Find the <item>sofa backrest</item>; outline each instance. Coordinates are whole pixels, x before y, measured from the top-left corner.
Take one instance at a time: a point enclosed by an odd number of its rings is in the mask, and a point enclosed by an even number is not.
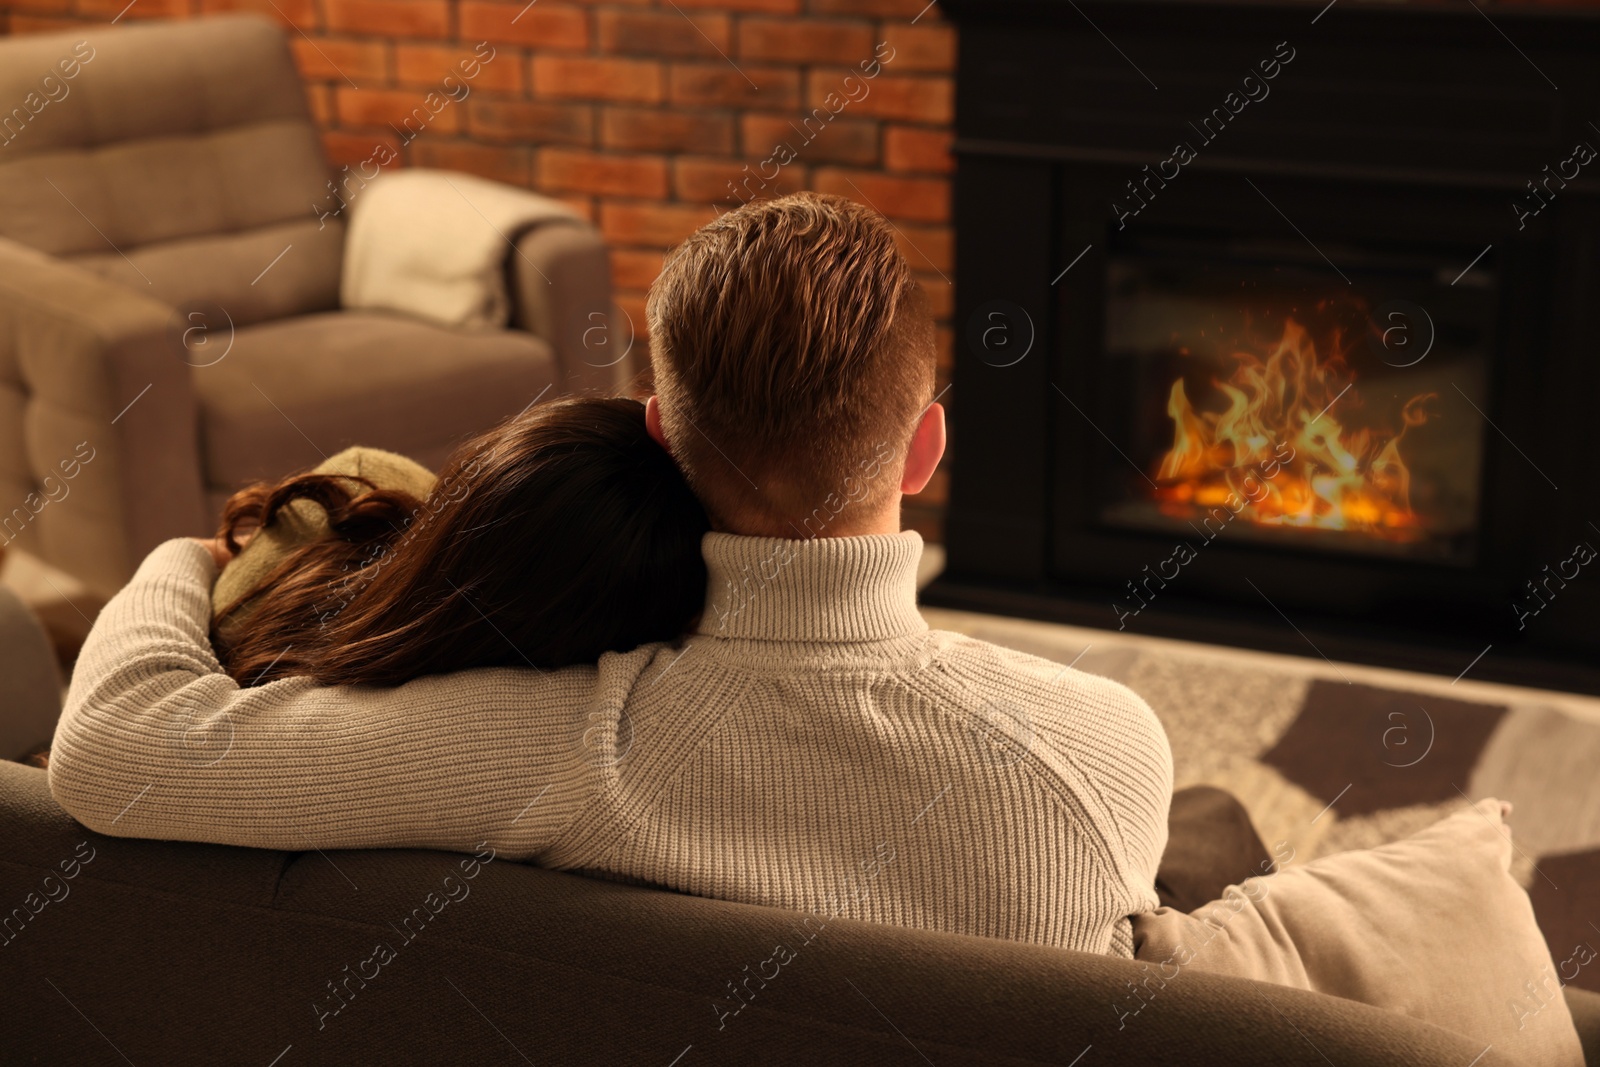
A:
[[[227,16],[209,19],[100,27],[65,33],[0,40],[0,235],[80,265],[175,305],[204,300],[221,306],[236,325],[337,307],[343,228],[337,217],[320,220],[313,204],[330,204],[326,162],[282,29],[258,16]]]
[[[1367,1006],[1314,994],[1185,971],[1164,981],[1133,962],[1014,943],[804,915],[593,880],[489,857],[417,851],[287,853],[104,837],[83,829],[52,803],[41,770],[0,763],[0,981],[8,1008],[0,1036],[0,1062],[100,1062],[110,1040],[133,1063],[435,1063],[842,1064],[923,1066],[992,1063],[1103,1067],[1174,1063],[1200,1067],[1307,1066],[1510,1067],[1516,1062],[1454,1034]]]

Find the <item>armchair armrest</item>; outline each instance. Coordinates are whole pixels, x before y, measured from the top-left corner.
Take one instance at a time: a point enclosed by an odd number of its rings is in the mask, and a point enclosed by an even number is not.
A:
[[[0,758],[15,759],[49,742],[53,735],[61,708],[62,683],[54,650],[41,622],[10,589],[0,588]]]
[[[0,241],[0,543],[23,538],[23,546],[107,597],[122,585],[148,550],[169,537],[207,531],[197,444],[197,405],[186,364],[167,336],[175,311],[163,302],[15,242]]]
[[[555,353],[557,383],[562,392],[615,392],[629,370],[613,353],[630,351],[626,325],[613,329],[609,261],[600,233],[562,202],[513,185],[466,174],[410,167],[383,177],[356,203],[346,239],[340,296],[344,307],[397,311],[464,328],[493,328],[502,322],[543,339]],[[498,299],[503,288],[510,311]]]
[[[638,352],[632,352],[635,331],[642,335],[644,323],[631,324],[613,305],[609,261],[604,243],[596,229],[576,219],[571,222],[548,222],[520,234],[508,264],[508,282],[513,305],[512,324],[549,341],[556,353],[564,392],[619,393],[638,368]]]

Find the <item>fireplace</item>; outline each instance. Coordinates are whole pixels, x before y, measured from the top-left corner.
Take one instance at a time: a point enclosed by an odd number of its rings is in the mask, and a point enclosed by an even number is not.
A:
[[[1600,398],[1600,275],[1600,70],[1600,19],[1583,12],[1339,1],[1333,5],[1135,0],[1068,2],[947,2],[960,28],[956,183],[958,348],[951,401],[952,460],[946,567],[928,602],[1445,673],[1600,691],[1600,516],[1600,466],[1589,438]]]
[[[1483,289],[1457,290],[1439,281],[1432,263],[1416,257],[1372,255],[1368,271],[1345,267],[1359,281],[1348,287],[1294,247],[1280,242],[1245,248],[1169,239],[1119,247],[1106,258],[1106,318],[1096,423],[1125,443],[1131,463],[1105,468],[1095,494],[1097,523],[1109,528],[1172,534],[1208,545],[1223,533],[1269,547],[1323,554],[1365,554],[1469,566],[1476,562],[1484,425],[1466,398],[1484,395],[1492,358],[1493,306]]]

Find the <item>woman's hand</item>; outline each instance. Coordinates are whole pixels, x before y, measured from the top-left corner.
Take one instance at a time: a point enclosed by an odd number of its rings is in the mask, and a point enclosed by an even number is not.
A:
[[[226,566],[236,555],[229,547],[225,535],[211,538],[192,538],[207,548],[219,570]],[[234,539],[240,550],[247,546],[260,527],[253,526],[241,526],[234,531]]]
[[[219,537],[211,538],[191,538],[208,550],[215,564],[219,570],[226,566],[233,558],[224,538]]]

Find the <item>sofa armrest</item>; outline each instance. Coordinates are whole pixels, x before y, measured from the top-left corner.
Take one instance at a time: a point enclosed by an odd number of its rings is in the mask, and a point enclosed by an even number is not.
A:
[[[670,1062],[693,1043],[684,1063],[754,1063],[783,1067],[1006,1063],[1062,1067],[1327,1067],[1539,1067],[1405,1015],[1338,998],[1187,970],[1165,980],[1145,963],[1052,948],[832,918],[626,886],[500,860],[474,864],[449,853],[369,849],[320,855],[107,837],[79,826],[56,805],[41,770],[0,763],[0,907],[35,902],[0,931],[0,985],[13,1003],[0,1044],[15,1062],[76,1063],[104,1057],[104,1041],[40,975],[51,974],[63,992],[93,991],[93,1019],[135,1063],[211,1064],[217,1055],[188,1028],[161,1025],[178,1002],[191,1018],[227,1019],[230,1048],[265,1049],[260,1064],[292,1042],[285,1065],[463,1062],[463,1033],[493,1041],[481,1018],[494,1019],[505,1041],[551,1062],[581,1063]],[[370,997],[354,975],[379,943],[392,948]],[[384,1025],[385,1019],[439,1018],[434,1026]],[[163,981],[145,981],[151,959],[161,961]],[[441,975],[472,976],[453,993]]]
[[[636,370],[631,326],[613,305],[608,254],[600,234],[576,218],[570,222],[550,222],[535,227],[520,235],[507,267],[515,325],[548,341],[555,351],[559,366],[559,384],[565,392],[619,393]],[[642,333],[643,323],[634,324]]]
[[[53,735],[61,708],[62,683],[53,648],[40,621],[11,589],[0,587],[0,759],[16,759],[48,743]]]
[[[167,335],[176,311],[170,305],[14,242],[0,240],[0,412],[0,542],[21,538],[21,546],[75,576],[98,594],[109,596],[129,577],[144,554],[165,539],[207,531],[197,444],[197,404],[186,364]]]

